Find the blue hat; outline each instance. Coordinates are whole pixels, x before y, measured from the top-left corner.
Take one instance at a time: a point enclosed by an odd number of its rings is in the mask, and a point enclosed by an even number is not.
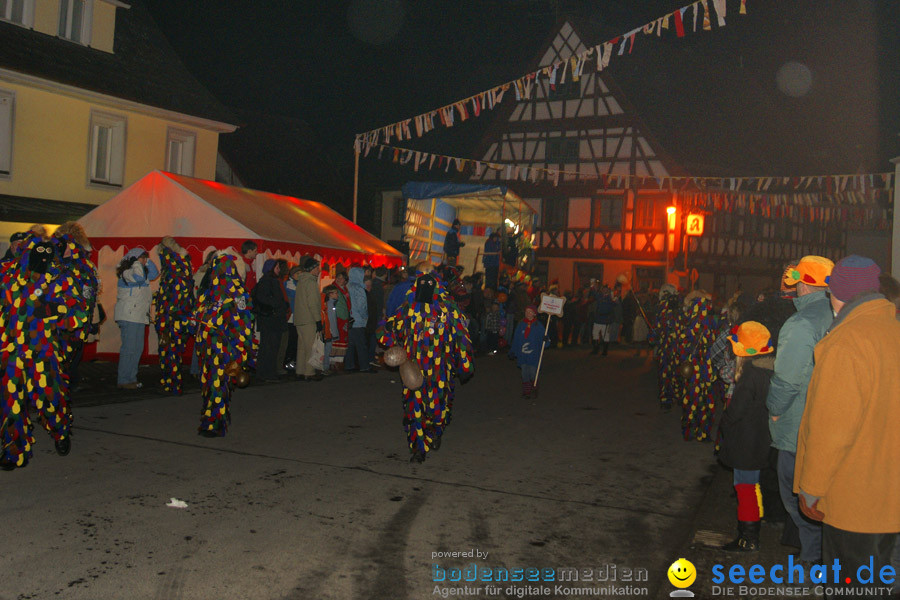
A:
[[[138,248],[133,248],[127,252],[123,258],[124,259],[134,258],[138,258],[148,253],[143,248],[137,247]]]

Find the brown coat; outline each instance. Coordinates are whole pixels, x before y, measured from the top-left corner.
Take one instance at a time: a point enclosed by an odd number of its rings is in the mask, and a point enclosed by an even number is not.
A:
[[[900,531],[900,470],[896,467],[900,452],[900,324],[895,318],[894,305],[882,298],[866,301],[852,308],[849,313],[840,315],[833,329],[815,348],[815,365],[807,396],[806,406],[800,426],[794,483],[794,492],[801,490],[820,498],[818,509],[825,513],[824,523],[843,530],[861,533],[890,533]]]

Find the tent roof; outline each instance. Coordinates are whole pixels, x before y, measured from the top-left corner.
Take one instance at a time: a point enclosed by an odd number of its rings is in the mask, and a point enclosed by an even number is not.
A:
[[[506,186],[443,182],[408,182],[402,186],[403,196],[408,199],[425,199],[438,198],[458,209],[470,209],[486,211],[495,211],[501,208],[505,202],[506,206],[518,208],[524,207],[534,213],[534,209]]]
[[[302,246],[306,249],[314,249],[326,259],[348,260],[351,256],[360,260],[376,256],[388,258],[392,264],[401,262],[404,255],[343,217],[330,208],[318,202],[227,185],[154,170],[79,220],[91,238],[160,238],[169,235],[179,238],[205,238],[261,240],[275,245]]]

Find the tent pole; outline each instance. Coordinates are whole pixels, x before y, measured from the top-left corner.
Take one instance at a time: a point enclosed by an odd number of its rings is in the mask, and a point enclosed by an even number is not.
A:
[[[357,222],[358,190],[359,166],[359,158],[360,154],[359,149],[359,141],[357,137],[354,147],[355,160],[354,177],[353,205],[352,210],[352,220],[355,225]]]

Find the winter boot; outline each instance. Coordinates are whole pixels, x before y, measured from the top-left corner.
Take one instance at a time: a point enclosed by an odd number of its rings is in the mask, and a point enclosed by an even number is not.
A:
[[[759,551],[759,543],[760,521],[738,521],[738,537],[729,543],[723,546],[722,549],[729,552],[754,552]]]
[[[69,454],[71,447],[71,441],[70,436],[66,435],[66,436],[54,441],[56,453],[61,456],[66,456]]]
[[[592,346],[593,344],[593,348],[590,354],[594,355],[598,354],[600,346],[599,341],[593,341]]]

